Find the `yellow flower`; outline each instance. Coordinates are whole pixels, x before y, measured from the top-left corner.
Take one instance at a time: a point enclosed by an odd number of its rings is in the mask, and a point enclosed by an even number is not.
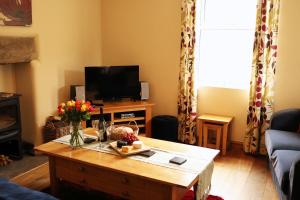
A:
[[[65,103],[61,103],[61,107],[64,108],[66,104]]]
[[[84,112],[85,112],[87,108],[85,104],[84,103],[81,107],[81,111]]]
[[[71,101],[67,101],[67,106],[70,107],[72,106],[72,102]]]

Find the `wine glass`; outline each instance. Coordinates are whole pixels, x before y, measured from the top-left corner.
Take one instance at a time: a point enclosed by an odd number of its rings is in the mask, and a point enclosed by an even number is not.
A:
[[[99,144],[99,148],[103,148],[103,144],[102,141],[104,140],[104,136],[106,129],[106,123],[104,122],[100,122],[98,119],[98,129],[97,133]]]
[[[97,136],[97,140],[100,144],[99,143],[99,147],[101,147],[101,141],[103,138],[103,131],[100,131],[99,128],[99,120],[92,120],[92,128],[94,128]]]
[[[97,136],[98,137],[98,133],[97,133],[99,129],[99,120],[92,120],[92,127],[96,132],[96,134]],[[98,138],[97,138],[97,139],[98,139]]]

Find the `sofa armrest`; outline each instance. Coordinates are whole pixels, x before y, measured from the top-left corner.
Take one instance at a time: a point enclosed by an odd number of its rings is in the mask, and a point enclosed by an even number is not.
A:
[[[300,189],[299,191],[300,185],[300,155],[293,163],[290,170],[289,177],[290,182],[289,193],[289,199],[293,200],[294,199],[300,199]]]
[[[24,200],[58,200],[58,199],[48,194],[34,190],[30,189],[8,181],[9,180],[1,179],[0,177],[0,199],[3,200],[21,199]]]
[[[270,129],[280,130],[285,131],[295,132],[298,130],[300,122],[300,109],[285,109],[287,110],[282,110],[274,113],[272,117],[271,118]]]

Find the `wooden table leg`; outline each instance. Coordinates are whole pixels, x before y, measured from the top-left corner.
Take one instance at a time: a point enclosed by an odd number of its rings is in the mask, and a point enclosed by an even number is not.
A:
[[[203,121],[201,120],[197,120],[197,124],[198,136],[198,146],[203,146],[203,140],[202,142],[203,138]]]
[[[58,184],[59,184],[57,179],[56,176],[55,159],[56,158],[50,157],[49,158],[49,165],[50,181],[51,193],[53,196],[57,196],[58,194]]]
[[[184,197],[185,193],[189,190],[185,188],[181,188],[174,186],[172,187],[171,188],[171,195],[170,199],[173,200],[180,200]]]
[[[223,131],[222,146],[222,155],[226,155],[227,146],[228,132],[228,123],[227,123],[223,125]]]
[[[197,198],[197,193],[198,185],[198,181],[197,183],[193,185],[194,196],[194,200],[198,199]]]

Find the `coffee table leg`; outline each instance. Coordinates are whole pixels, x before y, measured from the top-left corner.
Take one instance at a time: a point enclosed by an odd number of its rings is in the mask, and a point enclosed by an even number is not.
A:
[[[196,200],[197,194],[198,182],[193,185],[194,196],[194,200]]]
[[[50,157],[49,157],[49,165],[50,181],[51,193],[53,196],[57,196],[58,194],[58,181],[56,177],[55,159],[56,158]]]
[[[181,200],[184,196],[188,190],[189,189],[183,188],[182,188],[174,186],[172,188],[172,186],[170,187],[171,191],[170,189],[171,194],[170,198],[167,199],[176,200]],[[164,199],[166,199],[165,197]]]

